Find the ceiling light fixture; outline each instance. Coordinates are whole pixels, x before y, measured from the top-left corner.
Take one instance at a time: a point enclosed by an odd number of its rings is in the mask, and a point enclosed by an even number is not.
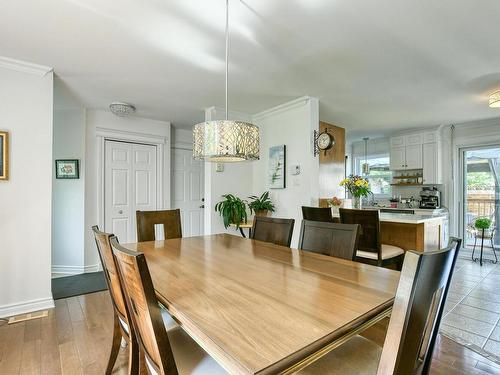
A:
[[[489,99],[489,107],[494,108],[500,108],[500,90],[490,94]]]
[[[126,117],[135,112],[136,110],[135,106],[132,105],[128,103],[120,102],[112,102],[109,106],[110,111],[117,116],[122,117]]]
[[[259,160],[259,130],[258,126],[246,122],[229,120],[228,97],[228,73],[229,51],[229,0],[226,0],[225,57],[225,120],[220,120],[208,121],[194,125],[193,130],[193,157],[198,160],[204,160],[214,162],[236,162],[248,160]]]

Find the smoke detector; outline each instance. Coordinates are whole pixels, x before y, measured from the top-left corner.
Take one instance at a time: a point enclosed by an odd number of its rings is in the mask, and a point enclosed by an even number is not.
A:
[[[135,112],[136,110],[135,106],[132,105],[128,103],[120,102],[114,102],[109,105],[109,107],[110,111],[117,116],[122,117],[126,117]]]

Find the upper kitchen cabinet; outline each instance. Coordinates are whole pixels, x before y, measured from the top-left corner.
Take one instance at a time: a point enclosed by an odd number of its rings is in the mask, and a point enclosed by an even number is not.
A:
[[[422,152],[423,134],[411,134],[411,135],[392,137],[390,141],[391,146],[390,155],[390,169],[393,170],[422,169]]]
[[[430,131],[428,132],[414,133],[391,137],[390,142],[391,147],[390,152],[390,169],[395,171],[410,170],[415,170],[422,169],[423,179],[423,184],[438,184],[442,183],[441,161],[441,142],[437,131]]]

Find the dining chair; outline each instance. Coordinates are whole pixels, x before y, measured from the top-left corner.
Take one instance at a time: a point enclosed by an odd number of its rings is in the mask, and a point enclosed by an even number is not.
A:
[[[461,244],[461,240],[453,238],[445,249],[432,252],[420,252],[410,251],[406,252],[405,258],[384,344],[382,348],[373,342],[360,336],[355,336],[343,344],[299,372],[300,375],[339,374],[343,375],[358,374],[398,375],[429,374],[431,365],[433,351],[456,258]]]
[[[359,228],[359,224],[344,224],[304,220],[302,220],[298,249],[318,253],[325,255],[351,260],[355,259],[358,241]]]
[[[392,245],[381,243],[379,212],[378,210],[365,210],[340,208],[339,210],[341,223],[350,224],[358,224],[362,227],[359,239],[358,248],[356,255],[356,261],[379,266],[388,266],[395,263],[400,270],[402,264],[405,252],[402,248]]]
[[[289,247],[291,243],[295,219],[289,219],[275,218],[260,216],[255,216],[254,219],[252,229],[251,239],[272,243],[283,246]]]
[[[330,208],[318,207],[312,207],[302,206],[302,211],[303,219],[308,221],[329,222],[334,222],[332,215],[332,212]]]
[[[119,274],[132,323],[140,347],[141,359],[150,374],[159,375],[200,375],[211,374],[216,375],[228,373],[221,367],[179,326],[172,326],[172,319],[167,312],[162,310],[159,306],[151,277],[144,254],[136,251],[131,251],[120,245],[115,237],[111,237],[110,242],[116,262],[118,266]]]
[[[136,211],[137,233],[137,242],[154,241],[155,239],[155,226],[159,224],[163,226],[164,235],[164,239],[182,238],[181,220],[180,211],[179,209],[175,209],[171,210],[149,211]]]
[[[111,374],[118,355],[122,338],[124,339],[128,346],[129,353],[128,374],[136,374],[139,368],[139,354],[138,345],[131,327],[129,316],[122,289],[117,268],[110,244],[110,239],[113,235],[99,230],[97,225],[92,228],[102,266],[109,292],[111,297],[114,313],[113,337],[112,344],[107,366],[105,372],[106,375]]]

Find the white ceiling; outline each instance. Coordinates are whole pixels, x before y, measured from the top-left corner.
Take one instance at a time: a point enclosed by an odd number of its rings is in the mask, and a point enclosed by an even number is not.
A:
[[[360,134],[405,127],[431,126],[500,116],[500,110],[487,108],[487,94],[500,86],[500,0],[438,0],[231,0],[231,20],[230,109],[254,113],[303,95],[317,96],[321,102],[320,117]],[[203,108],[214,105],[223,106],[224,0],[0,0],[0,55],[54,67],[56,73],[71,91],[90,108],[105,108],[113,100],[127,101],[136,105],[140,116],[169,120],[176,126],[187,127],[203,119]]]

